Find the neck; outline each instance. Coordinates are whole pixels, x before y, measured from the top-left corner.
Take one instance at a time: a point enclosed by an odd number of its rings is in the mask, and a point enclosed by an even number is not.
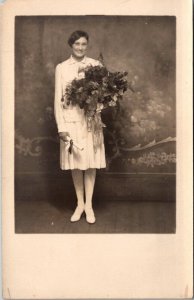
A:
[[[82,61],[84,59],[85,55],[82,57],[78,57],[73,54],[72,53],[72,57],[77,61]]]

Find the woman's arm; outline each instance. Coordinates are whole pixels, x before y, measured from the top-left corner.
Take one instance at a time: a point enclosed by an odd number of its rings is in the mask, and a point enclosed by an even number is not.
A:
[[[65,142],[68,142],[70,137],[70,136],[68,132],[59,132],[59,138]]]
[[[61,66],[62,65],[58,64],[55,71],[55,91],[54,108],[54,113],[57,126],[59,134],[61,132],[65,132],[65,123],[63,117],[63,109],[61,100],[62,98],[62,88],[61,71]]]

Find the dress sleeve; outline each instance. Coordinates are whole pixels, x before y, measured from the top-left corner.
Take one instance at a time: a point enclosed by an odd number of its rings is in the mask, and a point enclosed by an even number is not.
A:
[[[99,61],[98,60],[98,65],[101,67],[103,67],[103,64]]]
[[[65,130],[65,123],[63,117],[63,109],[61,100],[62,96],[62,86],[61,73],[61,69],[60,64],[58,64],[55,71],[55,91],[54,108],[54,113],[57,126],[58,130],[58,132],[64,132]]]
[[[94,60],[94,66],[98,66],[103,67],[103,64],[98,60]]]

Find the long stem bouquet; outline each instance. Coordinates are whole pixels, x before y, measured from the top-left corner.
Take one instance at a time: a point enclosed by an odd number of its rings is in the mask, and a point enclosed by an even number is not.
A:
[[[64,97],[62,97],[62,102],[66,105],[78,105],[82,109],[84,109],[88,122],[88,129],[90,132],[92,121],[97,131],[101,125],[101,128],[105,126],[100,120],[99,114],[101,110],[109,107],[116,106],[119,101],[122,100],[124,92],[130,87],[128,84],[126,77],[129,74],[126,72],[111,72],[104,66],[88,66],[80,71],[85,73],[82,79],[77,78],[67,85]]]

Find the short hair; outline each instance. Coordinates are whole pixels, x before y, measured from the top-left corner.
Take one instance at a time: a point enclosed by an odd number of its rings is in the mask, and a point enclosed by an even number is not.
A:
[[[82,37],[85,37],[88,42],[89,40],[89,34],[88,36],[87,32],[82,31],[78,30],[76,31],[74,31],[70,36],[68,40],[68,43],[71,48],[72,46],[76,40],[77,40]]]

